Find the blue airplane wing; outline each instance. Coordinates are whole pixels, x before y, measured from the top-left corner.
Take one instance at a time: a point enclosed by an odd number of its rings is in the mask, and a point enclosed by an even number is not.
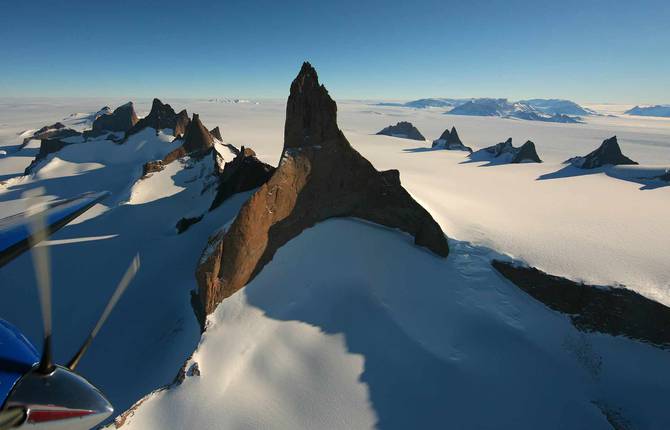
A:
[[[0,318],[0,409],[17,381],[39,361],[39,356],[37,351],[33,345],[13,326]]]
[[[0,220],[0,268],[30,248],[30,238],[34,233],[31,228],[31,216],[24,212]],[[53,233],[106,197],[109,193],[105,191],[86,193],[74,198],[66,199],[50,203],[39,214],[44,216],[44,224],[48,235]]]

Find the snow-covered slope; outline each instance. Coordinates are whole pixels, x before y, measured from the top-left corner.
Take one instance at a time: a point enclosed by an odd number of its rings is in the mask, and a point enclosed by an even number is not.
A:
[[[245,288],[223,302],[215,312],[196,352],[186,365],[189,374],[181,385],[151,395],[125,420],[124,429],[315,428],[342,429],[380,428],[385,429],[429,428],[612,429],[608,421],[632,424],[636,428],[666,428],[670,422],[665,400],[670,393],[670,374],[664,371],[670,353],[623,338],[577,332],[565,316],[552,312],[491,271],[488,260],[496,254],[487,249],[452,240],[450,256],[446,261],[414,246],[409,236],[355,220],[330,220],[304,232],[279,250],[270,264]]]
[[[338,105],[340,126],[353,146],[379,169],[398,168],[403,186],[429,210],[452,240],[452,252],[446,263],[411,245],[403,235],[345,219],[320,224],[286,245],[252,284],[221,304],[194,358],[203,374],[146,402],[128,422],[134,428],[159,428],[178,412],[205,428],[216,419],[233,427],[369,427],[377,421],[389,429],[409,418],[422,422],[414,411],[439,414],[427,394],[435,387],[460,389],[437,393],[456,427],[468,416],[485,426],[495,417],[538,429],[582,417],[588,428],[601,428],[603,413],[590,402],[597,401],[643,428],[666,428],[669,424],[658,399],[665,399],[667,354],[629,340],[577,333],[564,316],[553,313],[490,271],[488,248],[521,259],[550,273],[599,284],[620,283],[670,305],[670,186],[641,190],[642,184],[616,179],[601,171],[579,176],[558,175],[546,181],[537,178],[563,170],[563,160],[592,151],[606,138],[616,134],[624,152],[643,165],[637,169],[662,172],[670,165],[670,120],[644,117],[587,117],[582,125],[507,120],[495,117],[445,116],[441,110],[419,110],[341,101]],[[137,135],[123,145],[103,141],[71,145],[52,155],[34,176],[10,179],[0,186],[0,217],[23,210],[22,191],[44,185],[49,198],[66,197],[88,190],[110,190],[114,195],[53,237],[50,248],[54,261],[56,355],[61,362],[69,357],[90,328],[129,261],[139,251],[143,267],[81,365],[80,371],[103,389],[120,413],[150,391],[170,382],[201,337],[189,302],[195,266],[209,235],[232,220],[249,193],[235,196],[180,235],[174,229],[179,218],[197,214],[211,195],[202,193],[207,165],[185,160],[138,182],[143,162],[163,156],[174,147],[170,135]],[[190,100],[172,104],[198,113],[208,127],[220,126],[227,143],[252,147],[263,161],[277,165],[282,145],[285,103],[237,104]],[[405,120],[413,122],[431,140],[455,125],[464,144],[479,150],[512,136],[517,143],[533,140],[544,163],[482,167],[481,163],[466,163],[466,153],[430,150],[429,145],[370,134],[389,124]],[[9,153],[0,158],[0,175],[23,171],[37,152],[34,141],[20,153],[13,152],[23,131],[54,123],[74,112],[94,112],[112,100],[89,100],[71,104],[0,104],[0,146]],[[30,255],[0,269],[0,283],[9,299],[0,301],[0,316],[18,325],[35,343],[42,336]],[[538,426],[533,408],[556,420]],[[151,100],[135,102],[138,112],[148,112]],[[636,171],[613,169],[620,177],[636,175]],[[531,404],[520,412],[515,403]],[[197,408],[204,408],[212,414],[197,414]],[[389,380],[387,371],[401,379]]]

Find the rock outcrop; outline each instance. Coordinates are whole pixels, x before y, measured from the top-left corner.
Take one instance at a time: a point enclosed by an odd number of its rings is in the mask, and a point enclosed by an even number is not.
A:
[[[638,163],[623,155],[619,146],[616,135],[611,138],[604,140],[600,147],[583,157],[573,157],[565,162],[583,169],[591,169],[605,166],[606,165],[636,165]]]
[[[482,161],[489,160],[496,163],[524,163],[528,162],[543,163],[538,155],[534,143],[529,140],[520,147],[513,147],[512,138],[509,138],[505,141],[472,153],[470,157],[474,161]]]
[[[218,126],[211,130],[210,129],[210,134],[211,134],[213,138],[217,139],[217,140],[222,142],[223,140],[220,130],[219,126]]]
[[[460,150],[467,151],[472,153],[472,149],[464,145],[461,140],[454,126],[451,129],[447,128],[437,140],[433,141],[432,146],[434,148],[440,148],[450,150]]]
[[[68,137],[78,133],[74,130],[68,128],[63,124],[59,122],[53,123],[55,124],[45,126],[39,129],[29,136],[24,139],[20,148],[21,149],[27,145],[31,140],[43,140],[53,138]]]
[[[169,104],[162,103],[159,99],[155,98],[153,101],[150,113],[145,117],[136,122],[136,124],[126,132],[126,137],[136,133],[147,127],[155,128],[156,130],[169,129],[173,130],[173,136],[181,136],[185,131],[188,121],[188,113],[184,110],[177,114]]]
[[[337,107],[325,87],[319,84],[317,74],[309,63],[304,63],[298,75],[292,84],[287,104],[284,143],[280,164],[268,182],[259,188],[242,207],[237,217],[227,230],[211,239],[196,271],[198,288],[194,302],[199,306],[195,315],[206,315],[212,312],[219,303],[252,280],[273,257],[277,249],[306,229],[321,221],[334,217],[357,217],[406,232],[414,236],[416,244],[427,248],[439,256],[446,257],[449,250],[447,240],[440,227],[426,210],[413,199],[401,185],[398,170],[378,172],[371,163],[354,150],[338,127],[336,117]]]
[[[257,188],[266,183],[275,171],[274,167],[260,161],[252,149],[242,147],[233,160],[225,164],[219,176],[217,193],[210,208],[210,211],[217,207],[230,196],[236,193],[247,191]],[[216,152],[212,153],[216,158]]]
[[[93,132],[109,131],[114,132],[125,132],[129,130],[138,122],[138,118],[135,112],[133,102],[130,102],[118,107],[112,113],[100,113],[92,124],[92,128]]]
[[[189,121],[188,125],[184,131],[183,144],[177,148],[173,150],[160,160],[148,161],[143,167],[143,176],[153,172],[161,171],[165,166],[178,159],[187,156],[194,158],[201,158],[208,154],[213,148],[213,139],[210,133],[200,120],[198,114],[193,114],[193,119]]]
[[[60,150],[65,146],[83,141],[82,133],[72,129],[63,127],[57,127],[55,126],[61,123],[57,123],[53,126],[43,127],[35,133],[35,136],[41,136],[40,148],[37,154],[31,163],[26,168],[24,171],[24,175],[30,174],[39,163],[42,160],[46,158],[49,154],[54,153]]]
[[[177,114],[177,117],[175,122],[174,133],[173,133],[175,137],[179,138],[184,136],[189,125],[191,121],[186,110],[184,109]]]
[[[542,163],[542,161],[539,157],[536,150],[534,143],[528,139],[521,147],[517,149],[511,162],[512,163],[518,163],[529,162]]]
[[[378,132],[377,135],[385,135],[389,136],[423,141],[425,140],[424,136],[420,133],[418,129],[412,125],[412,123],[404,121],[400,121],[395,125],[389,126]]]
[[[628,289],[588,285],[571,281],[567,279],[547,274],[535,268],[509,262],[494,260],[492,264],[494,268],[518,287],[553,310],[569,315],[572,322],[579,330],[590,332],[594,331],[617,336],[624,336],[666,348],[670,348],[670,308],[646,298]]]

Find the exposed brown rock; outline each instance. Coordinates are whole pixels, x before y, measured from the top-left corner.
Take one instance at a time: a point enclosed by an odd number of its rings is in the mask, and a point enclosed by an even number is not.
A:
[[[209,132],[201,122],[199,118],[198,114],[193,114],[193,121],[189,120],[188,124],[185,130],[184,143],[180,146],[169,153],[161,160],[157,160],[148,162],[143,166],[143,177],[149,173],[162,170],[165,166],[178,159],[188,155],[194,158],[201,158],[210,152],[213,146],[213,141]],[[186,112],[184,109],[179,115]]]
[[[73,137],[80,136],[83,134],[70,128],[53,128],[42,132],[38,135],[43,136],[49,136],[51,137],[41,139],[39,151],[36,156],[30,164],[24,171],[24,175],[30,174],[39,163],[42,160],[46,158],[49,154],[54,153],[60,150],[64,147],[78,142],[69,142],[64,140]]]
[[[235,158],[231,161],[225,164],[219,178],[217,193],[210,208],[210,211],[214,209],[233,194],[251,190],[260,186],[267,182],[275,171],[274,167],[260,161],[253,150],[249,148],[242,147]]]
[[[216,139],[220,141],[223,141],[222,135],[221,134],[220,129],[218,126],[216,127],[210,131],[210,134]]]
[[[173,135],[177,136],[181,129],[185,127],[183,123],[185,118],[188,119],[188,116],[185,110],[179,113],[179,116],[170,105],[162,103],[159,99],[155,98],[153,101],[150,113],[145,117],[141,119],[131,128],[126,133],[126,138],[131,135],[136,133],[147,127],[151,127],[158,131],[167,128],[173,130]]]
[[[24,138],[24,139],[20,148],[21,149],[27,145],[31,140],[43,140],[47,139],[63,137],[67,137],[72,135],[77,132],[73,130],[68,128],[60,122],[53,123],[55,124],[45,126],[41,128],[34,132],[31,136]]]
[[[154,160],[156,161],[152,161],[146,162],[143,166],[143,176],[146,176],[151,173],[161,171],[165,168],[164,164],[162,160]]]
[[[127,103],[118,107],[112,113],[101,113],[95,120],[92,125],[92,131],[95,132],[105,131],[120,132],[125,132],[132,128],[138,121],[138,119],[132,102]],[[109,112],[103,110],[100,112]]]
[[[204,315],[211,313],[221,301],[248,283],[271,260],[277,249],[306,229],[323,220],[334,217],[357,217],[407,232],[415,237],[415,243],[428,248],[442,258],[448,255],[447,239],[439,226],[426,210],[415,201],[400,184],[398,170],[379,172],[351,146],[337,125],[336,114],[337,108],[324,86],[319,84],[317,74],[309,63],[305,63],[291,86],[286,115],[284,146],[280,164],[272,177],[244,204],[235,220],[226,233],[212,238],[196,272],[198,284],[197,300]]]
[[[187,154],[196,154],[200,156],[204,155],[207,152],[213,147],[213,139],[210,133],[200,120],[198,114],[193,114],[193,119],[185,130],[183,146]]]
[[[191,121],[186,110],[184,109],[178,113],[174,130],[174,135],[178,138],[183,137]]]

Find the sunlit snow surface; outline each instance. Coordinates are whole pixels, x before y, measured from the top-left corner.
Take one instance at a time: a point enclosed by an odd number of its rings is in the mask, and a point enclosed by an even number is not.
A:
[[[459,428],[608,428],[600,406],[633,422],[636,428],[669,428],[667,353],[632,341],[576,332],[565,317],[551,312],[493,273],[487,263],[494,252],[522,259],[551,273],[602,284],[620,283],[669,305],[670,296],[670,187],[651,187],[618,178],[634,175],[630,167],[575,176],[561,162],[573,156],[586,154],[616,133],[624,154],[641,163],[641,169],[661,172],[670,165],[670,120],[623,116],[587,117],[587,124],[553,124],[495,118],[445,116],[440,109],[417,110],[339,101],[339,124],[350,142],[379,169],[399,168],[403,184],[433,215],[452,239],[450,259],[442,260],[412,245],[403,234],[349,220],[332,220],[316,226],[283,247],[256,280],[221,305],[192,360],[199,363],[201,377],[188,377],[182,386],[151,396],[126,423],[132,428],[369,428],[432,428],[436,419]],[[19,177],[40,147],[36,140],[17,153],[24,132],[58,121],[82,129],[77,121],[105,105],[118,106],[128,100],[0,100],[0,160],[0,217],[24,211],[23,191],[44,186],[48,199],[66,198],[85,191],[111,190],[112,196],[52,237],[56,358],[61,362],[71,357],[97,317],[133,255],[140,251],[143,267],[80,366],[80,371],[108,395],[119,414],[147,393],[171,381],[184,360],[195,350],[200,336],[189,302],[196,264],[210,234],[232,220],[249,193],[237,195],[179,236],[174,229],[178,219],[204,212],[213,198],[213,187],[203,193],[212,161],[181,160],[139,182],[143,162],[161,157],[175,147],[169,134],[146,130],[120,146],[107,140],[71,145],[48,157],[32,177]],[[239,104],[186,100],[162,100],[197,113],[209,129],[220,125],[225,142],[252,147],[262,160],[275,165],[280,157],[285,116],[285,101]],[[516,146],[533,139],[544,164],[490,165],[468,162],[464,151],[432,151],[419,142],[373,134],[381,128],[404,120],[411,121],[430,142],[454,124],[464,144],[476,150],[513,137]],[[36,345],[42,335],[31,258],[27,254],[1,269],[0,316],[19,326]],[[618,115],[629,106],[586,106]],[[135,100],[139,116],[147,114],[151,100]]]

